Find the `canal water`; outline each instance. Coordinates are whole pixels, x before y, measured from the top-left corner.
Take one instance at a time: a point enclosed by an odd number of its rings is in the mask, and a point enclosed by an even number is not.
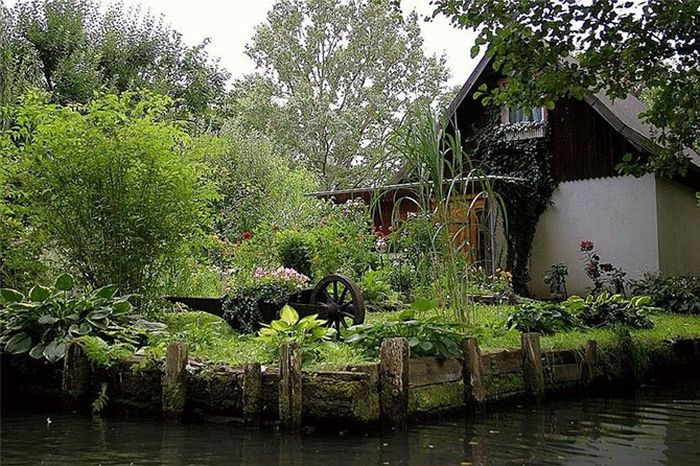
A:
[[[363,465],[571,464],[642,465],[651,464],[700,465],[700,384],[668,388],[645,387],[632,394],[584,399],[563,399],[545,402],[539,406],[509,405],[465,419],[454,419],[416,424],[404,432],[357,434],[327,430],[297,436],[211,424],[173,424],[151,419],[89,417],[57,412],[3,413],[1,428],[0,461],[2,465],[222,465]]]

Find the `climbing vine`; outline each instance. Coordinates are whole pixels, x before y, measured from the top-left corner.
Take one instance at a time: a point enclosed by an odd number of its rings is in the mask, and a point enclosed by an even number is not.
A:
[[[512,125],[502,125],[500,119],[500,109],[487,109],[489,118],[487,125],[476,129],[474,135],[466,139],[466,145],[472,152],[472,159],[485,172],[491,174],[519,178],[523,181],[514,182],[496,181],[495,189],[503,198],[507,213],[507,221],[506,238],[508,243],[507,268],[513,275],[513,285],[516,292],[523,295],[529,294],[528,286],[529,276],[529,260],[536,227],[540,216],[546,208],[556,184],[552,176],[549,136],[545,126],[545,137],[527,138],[512,137],[517,133],[540,128],[537,123],[527,123]]]

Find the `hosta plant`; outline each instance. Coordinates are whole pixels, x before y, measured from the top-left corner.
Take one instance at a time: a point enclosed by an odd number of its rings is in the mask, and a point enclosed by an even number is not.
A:
[[[26,295],[16,290],[4,288],[0,290],[0,347],[4,353],[17,354],[27,353],[32,357],[38,359],[43,358],[50,362],[60,360],[64,355],[67,342],[72,339],[88,335],[98,337],[110,344],[116,343],[130,345],[135,349],[146,343],[147,332],[154,332],[163,328],[162,324],[147,321],[138,317],[128,300],[129,296],[117,297],[117,286],[110,285],[82,294],[76,289],[74,278],[68,274],[63,274],[57,278],[53,286],[35,285]]]
[[[412,357],[434,356],[441,357],[458,357],[461,353],[460,344],[465,336],[465,325],[458,323],[446,322],[435,316],[417,318],[415,308],[399,313],[383,322],[364,323],[349,328],[346,343],[361,346],[369,356],[378,357],[382,341],[387,338],[402,337],[407,339]]]
[[[654,324],[649,317],[650,313],[661,311],[661,309],[652,306],[649,296],[637,296],[627,299],[620,294],[611,294],[604,292],[596,296],[590,295],[584,299],[577,296],[573,296],[563,302],[562,306],[576,316],[583,326],[592,328],[622,326],[634,328],[653,328]]]
[[[318,356],[318,352],[321,345],[331,340],[336,334],[335,329],[326,326],[326,321],[318,318],[316,314],[300,318],[297,312],[290,305],[285,305],[280,312],[280,319],[274,320],[268,325],[264,323],[258,334],[258,338],[266,347],[273,357],[277,357],[279,353],[279,347],[286,342],[296,342],[303,350],[304,362],[314,361]]]
[[[505,325],[507,329],[514,328],[522,332],[537,332],[543,335],[549,335],[570,330],[576,328],[578,325],[576,318],[567,310],[557,303],[529,302],[520,305],[518,309],[509,315]]]

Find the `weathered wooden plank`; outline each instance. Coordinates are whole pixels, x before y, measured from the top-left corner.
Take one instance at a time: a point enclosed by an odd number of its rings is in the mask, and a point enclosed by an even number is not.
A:
[[[523,354],[522,350],[508,350],[495,353],[486,354],[482,356],[483,360],[482,364],[485,370],[489,370],[493,373],[498,375],[503,374],[507,374],[515,372],[521,372],[522,368]]]
[[[424,358],[409,359],[409,386],[414,387],[418,387],[433,384],[458,381],[463,379],[463,362],[455,358],[441,358],[428,357]]]
[[[579,352],[571,350],[554,350],[543,353],[543,358],[551,365],[569,364],[573,364],[578,363],[581,359],[581,355]]]
[[[463,407],[465,403],[463,382],[459,379],[458,381],[448,382],[411,388],[409,395],[409,412],[413,414],[418,413],[424,413],[444,411],[457,409]]]
[[[551,366],[552,380],[555,384],[558,383],[562,383],[579,382],[581,379],[581,365],[577,364],[562,364],[558,365]]]
[[[300,347],[296,343],[291,342],[282,344],[280,348],[280,371],[279,394],[279,412],[281,428],[289,432],[297,432],[301,429],[303,404],[302,401],[302,374],[301,370],[302,356]]]
[[[483,359],[476,338],[467,338],[462,341],[463,362],[464,360],[463,373],[463,379],[465,404],[477,404],[483,402],[486,397],[486,393],[483,382]]]
[[[162,382],[162,404],[163,412],[166,416],[176,418],[180,417],[184,411],[184,408],[187,396],[187,375],[186,368],[188,361],[188,355],[187,344],[180,342],[174,342],[167,347],[164,372]]]
[[[406,425],[409,385],[408,375],[409,345],[405,338],[390,338],[383,341],[380,350],[380,409],[382,421],[386,426],[402,428]]]
[[[262,412],[263,398],[263,381],[260,363],[249,363],[244,366],[243,384],[243,411],[245,422],[254,425],[259,423]]]
[[[523,354],[523,376],[526,388],[530,394],[538,400],[544,395],[544,376],[539,337],[539,333],[525,333],[521,335],[521,342]]]
[[[594,340],[588,340],[585,347],[582,381],[587,384],[591,384],[594,380],[597,374],[598,368],[598,355],[597,342]]]
[[[64,365],[62,383],[62,389],[65,402],[70,409],[77,409],[86,401],[86,397],[90,386],[90,365],[82,346],[77,341],[70,341],[66,347],[64,361]]]

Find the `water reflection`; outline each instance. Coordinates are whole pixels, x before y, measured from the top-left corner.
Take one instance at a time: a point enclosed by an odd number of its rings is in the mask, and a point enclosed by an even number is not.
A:
[[[1,464],[6,465],[43,464],[130,464],[139,465],[162,464],[185,465],[225,464],[268,465],[338,465],[401,464],[419,465],[478,464],[700,464],[700,385],[673,391],[646,388],[634,396],[548,402],[541,406],[509,406],[460,421],[444,421],[416,426],[403,433],[358,435],[318,432],[297,437],[225,426],[192,424],[174,425],[155,420],[90,418],[56,413],[50,414],[53,422],[47,426],[46,414],[10,414],[2,419]]]

